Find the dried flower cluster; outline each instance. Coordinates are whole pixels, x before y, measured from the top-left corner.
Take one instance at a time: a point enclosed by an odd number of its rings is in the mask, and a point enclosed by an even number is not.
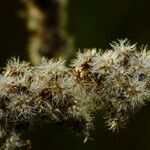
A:
[[[26,15],[27,27],[30,32],[31,32],[31,36],[29,42],[28,51],[29,49],[29,55],[33,64],[39,64],[41,61],[42,57],[46,57],[50,58],[54,57],[63,56],[67,53],[70,48],[71,50],[71,39],[67,34],[65,30],[66,16],[65,9],[67,1],[68,0],[24,0],[26,8]]]
[[[130,113],[137,111],[150,97],[150,56],[149,52],[145,50],[137,51],[136,45],[130,45],[127,40],[122,40],[117,43],[112,43],[112,49],[102,53],[101,50],[97,51],[95,49],[82,52],[84,53],[79,52],[70,67],[66,67],[64,59],[50,59],[52,60],[43,59],[41,64],[33,67],[29,63],[23,62],[20,63],[18,59],[14,59],[10,60],[0,76],[0,130],[0,141],[1,149],[9,150],[18,146],[22,146],[27,145],[27,142],[23,142],[23,145],[21,145],[21,140],[19,139],[19,135],[30,126],[35,119],[42,119],[60,123],[69,127],[74,131],[80,133],[84,133],[87,139],[89,135],[89,130],[93,127],[94,117],[94,113],[101,110],[107,125],[110,130],[117,130],[125,125]]]
[[[150,88],[150,56],[149,52],[144,49],[139,52],[136,47],[136,45],[130,45],[127,40],[122,40],[118,43],[114,42],[112,45],[113,50],[108,50],[103,53],[100,51],[96,52],[96,50],[89,50],[84,53],[79,53],[77,58],[73,64],[74,69],[77,83],[89,93],[92,100],[96,105],[96,108],[101,110],[106,120],[107,126],[113,131],[119,128],[124,126],[124,124],[128,118],[128,114],[134,112],[144,104],[145,100],[149,100],[150,96],[149,92]]]

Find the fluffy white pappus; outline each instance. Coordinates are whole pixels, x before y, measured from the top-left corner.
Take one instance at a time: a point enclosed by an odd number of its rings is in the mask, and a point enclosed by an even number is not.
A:
[[[72,62],[72,64],[70,66],[76,69],[75,70],[77,73],[79,71],[80,73],[81,69],[82,71],[83,65],[87,63],[87,65],[89,65],[90,67],[93,57],[94,57],[99,54],[96,52],[96,49],[91,49],[93,50],[87,49],[89,50],[84,50],[84,52],[79,52],[81,51],[78,52],[76,57]]]
[[[113,50],[109,50],[105,51],[102,55],[94,58],[93,63],[93,72],[102,73],[111,73],[114,69],[114,71],[118,71],[120,72],[126,70],[127,70],[128,67],[132,65],[137,65],[138,61],[139,61],[137,57],[138,57],[137,54],[136,49],[136,45],[130,45],[126,38],[125,40],[119,40],[119,43],[115,42],[112,44],[111,45],[113,48]]]
[[[14,132],[12,132],[9,137],[6,141],[5,144],[4,142],[1,148],[1,150],[16,150],[18,148],[22,147],[24,145],[17,134]]]
[[[24,92],[18,92],[20,93],[9,94],[9,98],[8,96],[9,102],[7,103],[7,107],[9,118],[9,120],[12,122],[18,122],[26,120],[30,120],[35,114],[35,110],[34,106],[36,104],[34,104],[35,102],[33,98],[33,95],[22,93]]]
[[[22,62],[20,62],[19,58],[13,58],[9,60],[6,67],[5,67],[3,72],[4,76],[9,77],[18,77],[22,76],[27,75],[27,71],[28,72],[30,68],[29,67],[30,64],[24,61]]]
[[[83,106],[79,109],[83,109],[81,108],[85,109],[83,108],[85,107],[89,109],[91,108],[90,103],[93,104],[90,102],[92,102],[91,98],[88,94],[86,90],[83,88],[81,89],[80,85],[76,85],[74,88],[73,90],[72,88],[72,96],[74,97],[78,104],[82,105]],[[88,106],[90,107],[87,107]]]
[[[150,72],[150,50],[145,50],[144,49],[143,54],[140,60],[141,60],[141,62],[144,68],[149,72]]]
[[[65,65],[66,60],[65,62],[65,60],[61,58],[57,59],[49,59],[51,60],[44,58],[43,57],[41,64],[37,66],[37,69],[39,69],[39,71],[43,71],[44,74],[44,70],[48,75],[48,73],[57,74],[59,75],[62,74],[62,73],[67,71],[67,67]]]
[[[136,49],[136,44],[131,45],[129,40],[127,38],[125,39],[118,40],[118,42],[113,41],[111,44],[110,42],[110,44],[113,49],[113,50],[118,51],[135,51]]]
[[[63,94],[66,91],[73,87],[73,79],[72,81],[71,76],[69,70],[65,65],[65,61],[63,59],[55,60],[49,60],[43,59],[43,63],[41,65],[37,66],[35,72],[34,71],[35,76],[33,84],[31,86],[34,90],[38,90],[39,89],[41,91],[43,89],[49,88],[53,93],[58,93],[59,95],[59,92]]]
[[[93,66],[91,70],[93,74],[98,74],[100,76],[101,74],[105,74],[111,72],[111,68],[113,64],[112,54],[113,54],[110,50],[108,53],[106,52],[101,56],[94,57],[93,60]]]
[[[85,130],[84,131],[86,136],[89,136],[89,131],[93,128],[93,124],[92,122],[94,119],[94,113],[92,112],[95,112],[95,106],[93,102],[92,101],[92,96],[91,98],[85,89],[80,89],[77,85],[72,91],[72,95],[74,99],[74,103],[75,102],[73,106],[69,108],[69,114],[71,114],[73,118],[75,118],[82,122],[83,120],[83,124],[82,124],[85,128]]]
[[[35,67],[34,73],[35,75],[34,74],[35,78],[34,76],[34,82],[36,82],[36,81],[40,83],[40,82],[44,82],[40,84],[44,84],[45,82],[45,86],[46,85],[52,81],[54,81],[58,79],[59,78],[63,79],[64,76],[66,76],[64,75],[68,73],[68,70],[66,66],[65,68],[65,61],[62,59],[57,59],[59,60],[53,59],[50,60],[43,58],[42,63],[39,65]]]

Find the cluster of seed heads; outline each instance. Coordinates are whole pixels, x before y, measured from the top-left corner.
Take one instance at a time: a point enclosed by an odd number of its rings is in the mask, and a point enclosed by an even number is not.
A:
[[[18,146],[22,146],[19,137],[23,130],[25,130],[32,124],[33,120],[40,119],[58,123],[65,124],[75,132],[85,134],[85,140],[88,138],[90,129],[93,129],[94,115],[98,110],[102,113],[109,129],[114,131],[124,126],[130,114],[136,111],[148,101],[150,97],[150,53],[145,48],[138,52],[136,45],[132,45],[126,40],[121,40],[117,43],[112,43],[112,50],[108,50],[103,53],[101,50],[92,49],[86,50],[83,52],[78,52],[76,57],[71,64],[70,67],[66,67],[64,59],[50,59],[52,60],[43,59],[41,64],[36,66],[32,66],[28,63],[19,61],[19,59],[13,59],[9,61],[0,76],[0,143],[1,149],[9,150]],[[23,145],[27,145],[27,142],[23,142]]]

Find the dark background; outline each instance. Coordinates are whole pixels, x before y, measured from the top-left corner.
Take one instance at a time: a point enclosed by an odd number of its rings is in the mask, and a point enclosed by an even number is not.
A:
[[[67,23],[68,32],[74,37],[75,41],[75,49],[77,50],[80,48],[100,48],[105,49],[110,47],[109,43],[114,40],[124,38],[128,38],[132,43],[136,43],[140,46],[148,44],[150,49],[150,0],[69,0],[67,11],[68,13],[68,25]],[[134,116],[130,120],[125,129],[121,129],[119,133],[113,133],[107,130],[105,126],[102,118],[99,114],[97,115],[96,128],[91,134],[92,140],[90,140],[85,144],[83,144],[84,137],[80,136],[76,136],[67,129],[59,130],[56,126],[52,125],[40,123],[36,123],[36,124],[31,131],[29,136],[32,138],[33,150],[48,150],[52,149],[59,150],[57,149],[72,150],[91,150],[95,149],[108,150],[134,150],[150,150],[150,106],[149,104],[144,107]],[[18,0],[2,0],[0,3],[0,16],[1,20],[0,25],[0,50],[1,54],[0,61],[1,66],[5,66],[4,65],[9,57],[10,58],[13,56],[18,56],[22,59],[27,60],[27,42],[29,34],[26,28],[25,21],[18,17],[19,11],[23,9],[22,3]]]

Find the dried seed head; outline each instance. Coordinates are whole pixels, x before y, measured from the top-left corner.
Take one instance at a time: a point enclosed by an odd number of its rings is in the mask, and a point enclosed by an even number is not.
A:
[[[3,73],[5,77],[21,77],[27,75],[27,73],[29,70],[29,63],[24,62],[20,63],[19,58],[17,59],[18,58],[13,58],[9,60],[5,69]]]
[[[144,105],[146,100],[149,100],[150,96],[149,89],[150,91],[150,67],[149,63],[150,53],[145,50],[138,52],[135,45],[130,45],[128,41],[122,40],[112,45],[113,50],[107,51],[102,54],[100,49],[99,53],[95,50],[83,52],[84,53],[79,52],[76,59],[72,63],[71,68],[66,68],[64,59],[52,59],[50,60],[44,59],[40,65],[32,67],[27,63],[23,62],[22,63],[17,59],[11,60],[0,76],[0,117],[1,125],[4,129],[10,131],[6,133],[6,135],[14,131],[19,131],[20,126],[25,130],[32,120],[37,118],[41,119],[50,120],[63,125],[66,125],[74,131],[85,134],[87,139],[89,135],[89,130],[93,128],[94,113],[100,110],[104,116],[104,118],[109,129],[114,131],[125,125],[130,114],[137,111],[140,107]],[[7,143],[11,143],[9,137]],[[3,132],[1,132],[1,136],[3,136]]]
[[[15,149],[19,148],[23,146],[23,144],[18,135],[17,136],[15,132],[13,132],[9,135],[9,139],[8,137],[5,143],[4,142],[1,148],[3,150],[17,150]]]

